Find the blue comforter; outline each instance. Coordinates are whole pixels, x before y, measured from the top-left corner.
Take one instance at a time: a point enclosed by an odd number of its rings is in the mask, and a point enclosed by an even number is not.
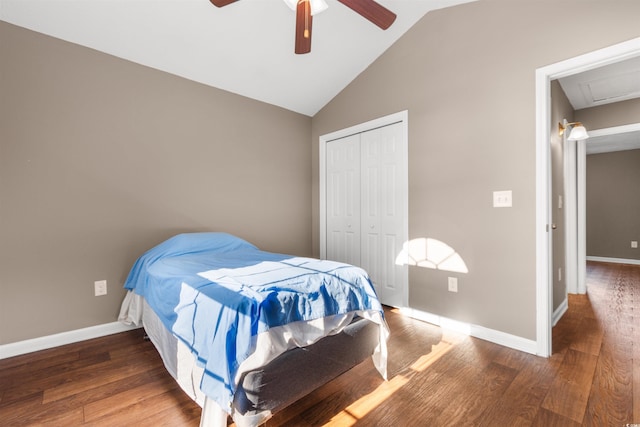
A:
[[[356,311],[383,311],[368,276],[359,268],[340,263],[264,252],[246,241],[225,233],[189,233],[176,236],[149,250],[136,261],[124,285],[128,289],[144,297],[168,329],[190,348],[204,368],[201,390],[229,412],[235,389],[234,379],[240,365],[255,349],[256,335],[268,329],[297,321],[309,320]]]

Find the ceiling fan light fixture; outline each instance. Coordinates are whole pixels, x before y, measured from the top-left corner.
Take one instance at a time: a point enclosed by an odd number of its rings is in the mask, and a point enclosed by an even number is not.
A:
[[[284,0],[286,5],[294,11],[296,15],[295,40],[294,51],[297,54],[305,54],[311,52],[312,16],[327,9],[329,4],[324,0]],[[396,19],[397,15],[374,0],[336,0],[351,9],[380,28],[386,30]],[[210,0],[211,3],[217,7],[222,7],[234,3],[239,0]]]
[[[297,4],[301,1],[309,1],[311,8],[311,14],[312,16],[325,10],[329,7],[325,0],[284,0],[285,2],[293,11],[297,11]]]

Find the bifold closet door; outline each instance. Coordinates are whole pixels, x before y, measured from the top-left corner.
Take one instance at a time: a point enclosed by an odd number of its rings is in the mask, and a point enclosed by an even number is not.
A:
[[[405,271],[403,267],[394,263],[403,246],[403,222],[405,213],[403,208],[402,177],[403,172],[402,123],[397,123],[328,142],[326,148],[326,258],[363,267],[369,273],[382,303],[401,307],[403,295],[400,288],[403,284]]]

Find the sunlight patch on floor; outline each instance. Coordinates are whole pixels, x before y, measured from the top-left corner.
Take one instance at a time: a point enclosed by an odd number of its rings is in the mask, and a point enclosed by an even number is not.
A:
[[[325,426],[352,426],[360,419],[374,409],[407,383],[410,380],[400,374],[392,379],[379,385],[376,390],[353,403],[331,419]]]
[[[443,356],[455,346],[448,342],[442,341],[437,344],[433,346],[431,352],[422,356],[411,365],[411,369],[418,372],[422,372],[434,363]]]
[[[381,404],[410,381],[410,377],[399,375],[388,381],[384,382],[372,392],[362,397],[339,413],[334,416],[328,423],[324,424],[325,427],[332,426],[353,426],[361,419]],[[453,342],[441,341],[437,344],[432,346],[432,350],[427,354],[423,355],[414,362],[410,367],[411,371],[422,372],[455,347],[455,339]]]

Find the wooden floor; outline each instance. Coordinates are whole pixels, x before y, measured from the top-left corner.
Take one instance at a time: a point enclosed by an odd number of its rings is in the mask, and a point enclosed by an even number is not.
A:
[[[588,295],[570,295],[568,311],[553,331],[554,355],[547,359],[509,349],[484,341],[441,330],[437,327],[388,311],[387,316],[391,331],[388,383],[382,381],[369,360],[311,394],[269,420],[267,426],[563,426],[624,426],[628,423],[640,423],[640,266],[590,263],[588,267]],[[150,343],[142,340],[142,332],[137,330],[0,361],[0,426],[40,425],[63,426],[91,425],[98,426],[198,426],[200,409],[184,395],[165,371],[158,355]]]

